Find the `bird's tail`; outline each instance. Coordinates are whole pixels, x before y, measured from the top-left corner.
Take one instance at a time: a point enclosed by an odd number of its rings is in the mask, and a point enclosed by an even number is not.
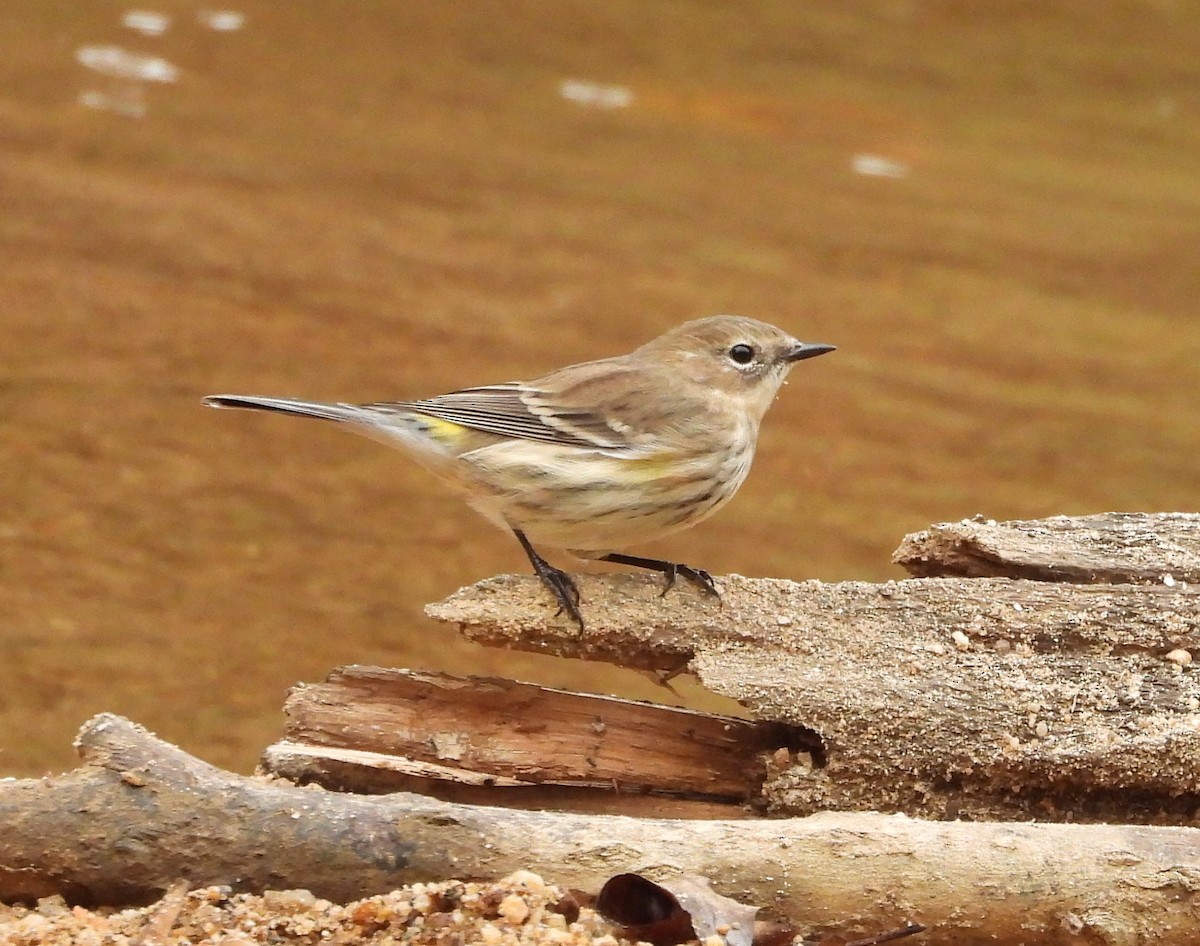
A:
[[[235,395],[213,395],[204,398],[204,402],[210,407],[268,411],[340,422],[349,430],[389,446],[403,449],[424,465],[441,476],[451,475],[454,458],[461,452],[461,440],[467,429],[458,425],[403,409],[403,405],[359,405],[344,403],[326,403],[287,398]]]
[[[204,403],[211,407],[271,411],[336,421],[364,423],[362,408],[348,404],[311,402],[297,399],[238,395],[212,395],[204,398]]]

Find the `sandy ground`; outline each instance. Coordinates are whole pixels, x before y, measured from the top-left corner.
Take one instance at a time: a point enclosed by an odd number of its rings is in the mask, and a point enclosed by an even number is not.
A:
[[[704,4],[402,5],[240,3],[241,29],[214,31],[191,0],[156,5],[173,19],[160,36],[123,26],[124,4],[11,0],[5,8],[6,55],[0,65],[0,641],[0,773],[23,776],[70,767],[73,732],[96,711],[122,712],[216,764],[246,772],[277,733],[286,688],[348,662],[492,673],[660,699],[668,694],[635,676],[472,649],[422,617],[423,605],[483,576],[527,568],[515,541],[489,528],[400,455],[319,425],[204,410],[200,397],[222,391],[377,401],[538,374],[561,363],[621,352],[684,319],[726,310],[768,319],[840,351],[801,366],[768,417],[752,479],[729,510],[688,534],[648,550],[722,573],[828,579],[895,577],[888,555],[904,533],[944,519],[1195,508],[1200,376],[1200,184],[1200,18],[1194,3],[1029,4],[763,3],[737,8]],[[114,79],[84,64],[112,45],[164,60],[178,71],[171,83]]]
[[[588,908],[581,909],[569,895],[531,873],[522,872],[491,884],[438,883],[413,885],[382,895],[338,905],[303,890],[273,891],[260,896],[231,893],[228,888],[210,887],[188,891],[182,884],[154,904],[140,908],[91,910],[67,905],[60,897],[47,897],[30,908],[0,906],[0,941],[11,946],[162,946],[169,944],[216,944],[242,946],[259,943],[307,943],[436,946],[460,946],[468,942],[490,946],[617,946],[625,941],[613,936],[614,928]]]

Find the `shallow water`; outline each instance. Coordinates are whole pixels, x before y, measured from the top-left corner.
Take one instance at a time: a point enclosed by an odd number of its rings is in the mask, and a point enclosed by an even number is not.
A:
[[[904,532],[978,512],[997,519],[1099,511],[1196,509],[1200,444],[1200,266],[1200,5],[1195,3],[1063,4],[986,3],[539,4],[176,3],[71,5],[9,0],[0,73],[0,483],[0,635],[7,678],[0,690],[0,772],[21,775],[70,766],[72,733],[91,712],[120,711],[215,762],[245,770],[277,732],[286,687],[348,661],[508,675],[663,699],[643,680],[571,663],[484,653],[424,619],[422,605],[482,576],[527,569],[521,551],[396,453],[316,424],[203,410],[200,396],[222,391],[375,401],[539,374],[558,364],[620,352],[685,319],[727,310],[766,319],[840,351],[800,366],[768,418],[752,479],[731,507],[697,529],[646,550],[722,572],[831,579],[898,577],[888,557]]]

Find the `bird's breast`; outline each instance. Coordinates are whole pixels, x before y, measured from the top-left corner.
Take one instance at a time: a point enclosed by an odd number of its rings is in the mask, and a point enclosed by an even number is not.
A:
[[[533,542],[569,549],[613,550],[648,541],[691,525],[711,515],[734,495],[749,471],[753,455],[753,442],[699,451],[660,451],[617,455],[550,444],[510,443],[489,447],[459,458],[470,464],[481,504],[516,528],[522,529]]]

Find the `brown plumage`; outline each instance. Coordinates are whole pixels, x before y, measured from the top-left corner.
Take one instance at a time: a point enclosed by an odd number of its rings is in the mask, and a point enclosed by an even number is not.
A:
[[[242,395],[217,395],[205,399],[211,406],[268,410],[338,421],[367,436],[401,448],[461,491],[473,508],[498,525],[514,532],[562,609],[582,627],[578,591],[570,577],[541,558],[534,543],[569,550],[579,556],[656,569],[665,573],[669,587],[680,573],[714,595],[717,589],[706,571],[628,555],[617,551],[691,526],[715,512],[735,494],[751,468],[760,423],[794,362],[832,351],[834,346],[805,344],[769,324],[735,316],[716,316],[681,325],[626,355],[561,368],[535,381],[490,385],[419,400],[350,405]]]

